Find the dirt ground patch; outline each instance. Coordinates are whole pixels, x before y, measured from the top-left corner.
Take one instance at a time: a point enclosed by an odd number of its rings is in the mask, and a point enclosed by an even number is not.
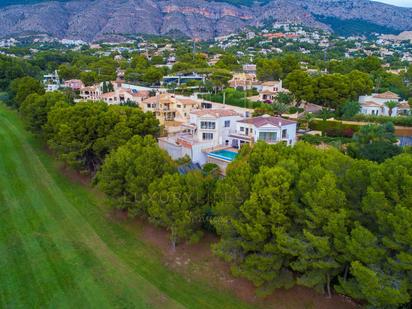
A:
[[[311,289],[298,286],[288,290],[282,289],[277,290],[269,296],[264,298],[256,296],[253,284],[246,279],[234,277],[230,271],[230,265],[214,255],[211,250],[211,245],[219,240],[217,237],[211,234],[206,234],[202,241],[197,244],[181,244],[173,251],[169,238],[168,232],[151,224],[146,221],[139,219],[126,219],[125,213],[117,211],[112,213],[111,217],[113,220],[126,221],[131,225],[135,227],[136,232],[143,241],[159,250],[164,259],[164,262],[169,268],[182,274],[189,279],[205,281],[209,282],[212,287],[223,289],[235,295],[244,301],[262,308],[293,308],[340,309],[355,308],[356,304],[349,298],[339,295],[335,295],[330,299],[323,295],[318,293]]]

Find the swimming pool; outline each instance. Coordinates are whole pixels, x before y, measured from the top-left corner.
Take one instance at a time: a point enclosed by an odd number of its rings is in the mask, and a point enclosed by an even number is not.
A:
[[[212,152],[208,154],[209,156],[227,161],[232,161],[237,157],[238,153],[232,151],[226,150],[221,150],[213,152]]]

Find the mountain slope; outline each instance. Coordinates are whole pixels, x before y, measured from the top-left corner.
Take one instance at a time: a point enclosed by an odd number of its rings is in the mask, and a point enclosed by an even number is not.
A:
[[[0,36],[28,33],[47,33],[57,37],[82,39],[88,41],[93,41],[105,39],[121,34],[136,34],[140,33],[162,35],[178,31],[190,37],[197,37],[203,39],[209,39],[213,37],[230,33],[248,25],[261,25],[266,19],[270,18],[277,21],[301,23],[308,26],[329,29],[328,20],[347,20],[366,21],[371,30],[375,24],[399,31],[409,30],[412,20],[412,9],[402,8],[366,0],[263,0],[256,2],[249,0],[220,0],[216,1],[206,0],[65,0],[57,1],[25,0],[41,3],[7,6],[0,9]],[[18,3],[24,0],[6,0],[6,3]]]

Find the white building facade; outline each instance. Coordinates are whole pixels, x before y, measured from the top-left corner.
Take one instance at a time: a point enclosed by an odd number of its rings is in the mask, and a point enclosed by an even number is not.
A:
[[[183,132],[179,133],[175,135],[159,139],[159,145],[169,153],[174,160],[188,155],[194,163],[198,163],[202,165],[207,162],[207,151],[216,148],[221,148],[230,147],[230,134],[235,131],[237,121],[243,119],[241,115],[230,109],[207,109],[203,110],[197,110],[190,113],[189,123],[182,125]]]
[[[292,147],[296,142],[297,122],[289,120],[280,117],[276,117],[267,115],[263,115],[263,116],[240,120],[236,125],[236,132],[230,135],[230,143],[233,148],[239,148],[246,143],[254,143],[258,141],[265,141],[266,143],[273,144],[283,142]]]
[[[186,155],[190,157],[193,162],[202,165],[208,162],[208,155],[217,151],[226,149],[236,151],[245,143],[252,144],[258,141],[264,141],[271,144],[283,142],[292,147],[296,142],[296,136],[297,122],[267,115],[251,118],[245,118],[233,110],[229,109],[211,109],[194,111],[190,115],[190,122],[182,126],[182,132],[173,136],[164,137],[159,139],[159,145],[169,153],[173,159],[179,159]]]
[[[398,105],[391,110],[386,104],[387,102],[392,101],[399,103],[400,97],[396,94],[392,92],[388,91],[388,92],[378,94],[376,93],[371,95],[359,96],[359,102],[361,106],[361,113],[366,115],[381,116],[394,116],[398,116]]]

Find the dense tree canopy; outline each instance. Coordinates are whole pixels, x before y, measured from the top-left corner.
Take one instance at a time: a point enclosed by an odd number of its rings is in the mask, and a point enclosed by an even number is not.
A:
[[[161,178],[165,173],[173,173],[175,170],[175,165],[165,151],[161,150],[158,146],[156,140],[151,136],[135,136],[108,156],[96,177],[100,188],[106,193],[114,207],[122,209],[127,209],[132,213],[147,216],[147,210],[148,206],[153,207],[150,200],[144,198],[148,192],[150,184],[154,181]]]
[[[30,95],[35,93],[38,94],[44,94],[45,91],[43,85],[36,79],[28,76],[24,77],[13,80],[10,84],[9,90],[11,98],[11,104],[17,108],[19,108],[26,98]]]
[[[44,126],[47,122],[47,118],[50,111],[56,104],[61,103],[61,106],[64,106],[64,104],[69,102],[68,98],[61,92],[48,92],[42,95],[35,93],[29,95],[24,101],[20,107],[20,111],[25,122],[29,130],[36,133],[42,133]]]
[[[57,106],[50,111],[48,115],[48,121],[46,125],[46,129],[49,145],[59,156],[71,166],[80,169],[85,169],[93,172],[97,171],[105,156],[112,150],[127,142],[131,138],[136,135],[144,136],[149,134],[156,135],[159,133],[159,125],[153,114],[149,113],[143,113],[140,109],[123,106],[109,106],[105,103],[99,102],[82,102],[72,106]]]
[[[410,301],[410,259],[411,243],[408,234],[412,229],[410,225],[405,225],[412,213],[409,209],[412,190],[412,156],[405,154],[386,161],[380,165],[365,161],[351,159],[335,150],[321,151],[302,143],[291,149],[281,145],[269,145],[260,142],[251,149],[243,149],[240,156],[228,170],[226,178],[218,182],[216,190],[216,202],[213,208],[216,219],[212,222],[221,238],[214,251],[231,263],[234,272],[253,281],[263,293],[279,286],[289,287],[296,283],[331,293],[333,288],[340,292],[378,307],[404,304]]]

